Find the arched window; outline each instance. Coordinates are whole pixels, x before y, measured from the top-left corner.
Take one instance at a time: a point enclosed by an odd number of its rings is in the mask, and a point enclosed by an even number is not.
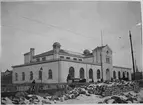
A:
[[[118,77],[120,80],[121,76],[120,71],[118,71]]]
[[[69,69],[69,73],[72,78],[74,78],[74,72],[75,72],[73,67],[70,67]]]
[[[15,81],[18,81],[18,73],[15,73]]]
[[[111,79],[110,76],[110,71],[107,67],[106,72],[106,80],[110,80]]]
[[[89,71],[89,79],[93,79],[93,70],[91,68]]]
[[[129,80],[129,73],[127,71],[127,77]]]
[[[49,79],[52,79],[52,70],[50,69],[48,73]]]
[[[39,80],[43,79],[42,78],[42,71],[40,69],[39,74]]]
[[[113,71],[113,78],[116,79],[116,73],[117,72]]]
[[[98,68],[97,73],[97,79],[100,79],[100,70]]]
[[[22,79],[24,82],[25,78],[25,74],[26,73],[22,72]]]
[[[80,70],[80,78],[84,78],[84,69],[82,67]]]
[[[30,71],[30,80],[33,80],[33,73],[34,72]]]
[[[125,78],[125,73],[123,71],[123,78]]]

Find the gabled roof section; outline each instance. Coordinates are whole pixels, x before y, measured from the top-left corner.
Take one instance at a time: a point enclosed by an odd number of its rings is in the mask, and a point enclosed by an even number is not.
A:
[[[92,51],[101,49],[107,46],[98,46]]]
[[[112,52],[111,48],[107,45],[105,46]]]
[[[111,48],[106,44],[105,46],[98,46],[92,51],[99,50],[100,50],[106,47],[112,52]]]

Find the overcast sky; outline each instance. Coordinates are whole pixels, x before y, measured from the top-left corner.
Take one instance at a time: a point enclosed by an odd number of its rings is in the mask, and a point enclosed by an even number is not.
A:
[[[94,1],[90,2],[11,2],[13,3],[7,2],[2,2],[1,7],[1,19],[2,17],[1,24],[1,29],[2,33],[1,34],[2,43],[1,52],[1,57],[0,68],[4,71],[7,69],[12,69],[11,66],[14,65],[24,64],[24,58],[23,54],[29,51],[30,48],[35,48],[35,53],[38,54],[52,49],[52,45],[54,42],[58,42],[61,44],[61,48],[64,49],[82,53],[84,49],[92,50],[96,47],[101,45],[101,29],[103,36],[103,45],[108,44],[111,49],[112,49],[113,53],[113,65],[127,67],[132,67],[132,62],[130,48],[130,44],[128,32],[131,28],[133,43],[134,51],[137,64],[140,69],[142,68],[141,43],[141,26],[136,26],[136,24],[141,22],[141,6],[140,2],[126,2],[122,1],[118,2],[101,2]]]

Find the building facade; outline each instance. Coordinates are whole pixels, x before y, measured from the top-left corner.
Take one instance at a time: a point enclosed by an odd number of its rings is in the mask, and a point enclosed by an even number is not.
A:
[[[83,53],[78,53],[61,49],[61,47],[60,43],[56,42],[53,45],[53,49],[47,52],[42,53],[37,55],[35,55],[35,50],[34,48],[30,48],[30,52],[24,54],[24,64],[20,65],[12,66],[13,67],[12,82],[15,83],[30,83],[34,80],[38,83],[65,83],[67,78],[68,73],[69,75],[70,73],[72,77],[77,78],[83,78],[87,80],[87,82],[91,81],[93,79],[95,82],[99,80],[103,77],[103,80],[111,80],[111,78],[117,79],[125,77],[131,80],[131,68],[127,68],[123,67],[113,66],[112,61],[112,51],[109,47],[108,45],[97,47],[90,52],[90,51],[85,49]]]

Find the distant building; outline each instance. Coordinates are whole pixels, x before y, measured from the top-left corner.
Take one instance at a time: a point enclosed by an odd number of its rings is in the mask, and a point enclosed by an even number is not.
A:
[[[1,72],[1,85],[6,84],[12,84],[12,71],[6,70],[5,72]]]
[[[78,53],[61,49],[61,47],[60,43],[56,42],[53,45],[53,49],[47,52],[46,52],[36,55],[35,54],[34,48],[30,48],[30,52],[24,54],[24,64],[20,65],[12,66],[13,68],[13,77],[12,79],[13,83],[24,83],[33,82],[31,81],[35,79],[36,83],[61,83],[66,82],[67,76],[70,73],[72,77],[77,78],[85,78],[88,82],[92,80],[92,79],[96,82],[102,78],[101,62],[102,60],[103,76],[103,80],[111,80],[111,78],[120,79],[118,78],[127,77],[130,81],[131,79],[131,68],[120,67],[112,65],[112,51],[109,47],[108,45],[99,47],[97,47],[90,52],[89,50],[86,50],[82,53]]]

